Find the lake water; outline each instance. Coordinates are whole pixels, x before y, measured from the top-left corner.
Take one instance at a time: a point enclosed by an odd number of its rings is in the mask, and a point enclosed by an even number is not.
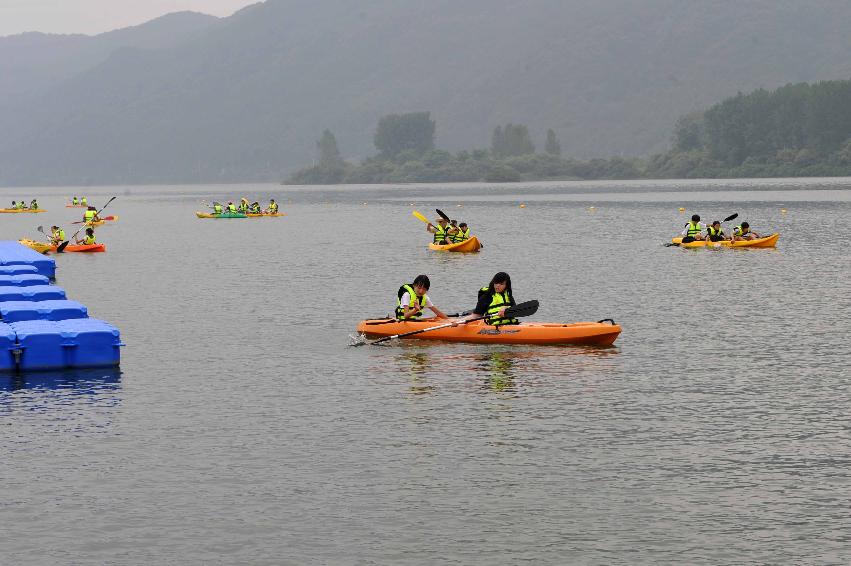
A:
[[[39,197],[48,214],[0,216],[0,240],[39,236],[34,227],[74,221],[81,211],[63,208],[66,197],[83,190],[94,205],[118,196],[105,212],[121,218],[96,232],[108,253],[58,256],[57,283],[95,315],[119,326],[124,342],[121,370],[0,377],[0,564],[695,564],[776,563],[842,564],[851,562],[851,391],[848,384],[851,264],[844,238],[851,209],[851,179],[777,180],[295,188],[275,185],[0,189],[4,200]],[[473,308],[477,291],[497,270],[510,272],[517,301],[540,299],[535,321],[616,320],[624,329],[614,348],[495,346],[408,342],[382,347],[348,348],[357,321],[392,311],[398,286],[422,272],[431,276],[431,299],[447,313]],[[687,250],[662,246],[696,212],[709,221],[737,213],[758,232],[782,232],[777,250]],[[428,252],[425,226],[410,215],[413,208],[434,217],[435,206],[468,223],[486,245],[479,255]],[[287,218],[201,221],[193,216],[202,201],[230,196],[280,200]]]

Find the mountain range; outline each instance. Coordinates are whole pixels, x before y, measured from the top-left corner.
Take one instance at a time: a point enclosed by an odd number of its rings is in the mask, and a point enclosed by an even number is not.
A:
[[[344,158],[357,159],[376,153],[371,141],[379,117],[392,113],[430,111],[437,124],[437,147],[452,150],[488,147],[494,127],[510,122],[527,125],[541,148],[547,128],[555,129],[565,157],[644,156],[667,149],[675,120],[743,90],[851,76],[851,4],[824,0],[750,0],[742,3],[719,0],[526,0],[360,0],[266,0],[222,19],[188,12],[167,15],[142,25],[93,36],[29,33],[0,39],[0,185],[21,185],[276,181],[314,159],[317,140],[326,127],[335,134]]]

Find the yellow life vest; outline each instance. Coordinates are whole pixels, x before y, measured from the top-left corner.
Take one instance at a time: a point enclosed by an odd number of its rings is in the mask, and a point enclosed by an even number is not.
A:
[[[686,237],[692,237],[695,235],[699,235],[701,231],[700,222],[692,222],[690,221],[687,226],[687,232]]]
[[[84,221],[87,222],[92,222],[96,214],[96,211],[90,210],[86,210],[84,214]]]
[[[97,243],[95,237],[86,235],[83,242],[84,245],[93,245]]]
[[[511,307],[511,302],[510,292],[507,290],[502,293],[493,292],[491,302],[485,314],[487,318],[484,320],[489,324],[494,326],[505,325],[514,325],[519,324],[519,320],[512,318],[498,318],[498,312],[503,308]],[[488,293],[490,287],[483,287],[480,292]]]
[[[418,297],[414,289],[412,284],[405,284],[400,287],[397,293],[397,305],[395,312],[397,320],[410,320],[419,319],[422,315],[422,310],[426,307],[426,296]],[[419,302],[420,310],[421,311],[406,318],[404,312],[404,306],[411,308],[416,307]],[[405,293],[409,293],[409,299],[408,304],[403,306],[401,300]]]

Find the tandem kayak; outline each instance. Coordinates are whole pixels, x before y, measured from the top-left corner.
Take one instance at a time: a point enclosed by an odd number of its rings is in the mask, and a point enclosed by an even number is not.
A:
[[[0,209],[0,213],[41,213],[48,211],[44,209],[7,209],[3,208],[5,209]]]
[[[475,321],[454,327],[448,327],[418,334],[408,337],[413,339],[476,343],[548,345],[561,345],[565,344],[582,345],[609,346],[613,344],[622,330],[618,324],[603,322],[551,323],[521,323],[517,325],[491,326],[482,321]],[[391,321],[391,319],[363,320],[357,327],[358,332],[372,338],[386,337],[447,324],[447,319],[427,319],[419,321]]]
[[[780,236],[779,232],[765,237],[752,240],[744,240],[732,242],[729,240],[714,242],[706,240],[701,240],[682,244],[682,237],[676,237],[672,238],[672,243],[677,244],[681,247],[688,248],[713,247],[714,248],[724,247],[745,248],[774,248]]]
[[[106,251],[105,244],[77,245],[70,244],[64,248],[63,252],[93,253]],[[56,252],[57,246],[48,243],[36,241],[28,239],[22,239],[18,242],[40,253]]]
[[[238,213],[226,213],[218,214],[214,213],[198,212],[196,210],[196,216],[199,218],[244,218],[248,217],[244,214]]]
[[[429,249],[438,251],[457,252],[476,252],[480,250],[481,244],[476,236],[473,236],[468,239],[461,242],[451,244],[441,245],[433,243],[429,243]]]

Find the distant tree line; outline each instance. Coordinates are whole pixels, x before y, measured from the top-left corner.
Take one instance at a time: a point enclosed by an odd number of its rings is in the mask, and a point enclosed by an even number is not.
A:
[[[551,179],[599,179],[830,176],[851,175],[851,81],[825,81],[810,85],[805,83],[788,85],[772,91],[762,89],[728,98],[705,111],[681,117],[674,127],[671,151],[644,159],[615,157],[607,159],[579,160],[561,157],[561,145],[552,129],[547,130],[543,153],[537,153],[528,128],[522,124],[509,123],[495,127],[489,148],[452,153],[435,148],[436,125],[429,112],[387,115],[379,119],[374,138],[378,154],[356,165],[342,160],[334,134],[325,129],[317,145],[319,156],[318,164],[294,173],[287,182],[295,184],[446,182],[482,181],[499,182]]]

